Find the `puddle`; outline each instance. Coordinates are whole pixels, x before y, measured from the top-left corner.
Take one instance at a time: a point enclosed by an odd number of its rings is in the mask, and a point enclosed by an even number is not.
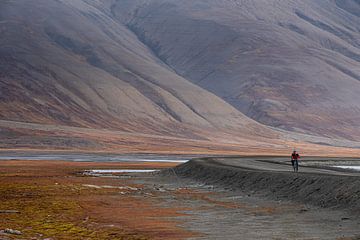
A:
[[[98,170],[86,170],[85,172],[89,174],[96,173],[94,174],[103,173],[146,173],[159,171],[160,170],[152,169],[100,169]]]
[[[360,166],[333,166],[337,168],[348,169],[360,171]]]
[[[128,186],[117,186],[101,185],[97,185],[83,184],[82,186],[90,188],[94,188],[99,189],[103,188],[108,189],[115,189],[126,190],[135,191],[139,190],[141,189],[132,187]]]

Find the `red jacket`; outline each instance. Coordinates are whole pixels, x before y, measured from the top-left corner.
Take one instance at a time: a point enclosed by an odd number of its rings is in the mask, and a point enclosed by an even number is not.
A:
[[[301,156],[297,153],[293,153],[291,156],[292,160],[298,160],[300,157]]]

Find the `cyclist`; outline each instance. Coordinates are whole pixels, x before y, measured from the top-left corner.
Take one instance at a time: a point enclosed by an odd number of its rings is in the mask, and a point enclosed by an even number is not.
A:
[[[294,150],[291,156],[291,161],[294,171],[294,172],[298,172],[298,160],[300,157],[300,155],[296,152],[298,151]]]

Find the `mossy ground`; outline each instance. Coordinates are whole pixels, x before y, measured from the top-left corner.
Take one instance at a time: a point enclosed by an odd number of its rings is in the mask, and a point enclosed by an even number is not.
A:
[[[0,161],[0,210],[15,210],[20,213],[0,213],[0,230],[7,228],[21,230],[22,236],[6,235],[6,239],[90,239],[156,239],[157,231],[149,233],[141,231],[141,227],[134,225],[140,219],[145,219],[140,216],[133,216],[131,209],[122,210],[127,207],[135,202],[131,196],[122,197],[117,189],[96,189],[84,187],[85,184],[113,185],[130,184],[125,182],[115,182],[111,179],[87,177],[77,174],[85,169],[97,168],[126,167],[124,168],[135,167],[131,165],[127,166],[119,164],[99,163],[80,163],[56,161]],[[146,214],[146,210],[139,210],[138,214]],[[113,214],[113,206],[118,212]],[[142,202],[140,200],[137,206],[141,206]],[[124,211],[128,215],[120,215]],[[162,225],[157,229],[163,229]],[[103,212],[105,206],[107,211]],[[128,222],[129,218],[133,222]]]
[[[10,228],[22,231],[21,239],[43,239],[47,238],[62,239],[147,239],[146,237],[138,235],[130,234],[121,229],[110,227],[98,229],[91,221],[91,219],[86,219],[86,214],[79,203],[78,199],[91,193],[91,190],[87,190],[80,186],[72,185],[29,185],[22,183],[13,183],[9,184],[0,184],[0,209],[15,210],[20,213],[1,214],[0,224],[0,228]]]

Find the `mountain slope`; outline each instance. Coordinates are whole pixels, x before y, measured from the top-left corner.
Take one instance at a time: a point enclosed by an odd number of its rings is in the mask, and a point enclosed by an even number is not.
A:
[[[152,49],[155,54],[179,74],[194,83],[214,93],[250,117],[264,124],[289,130],[333,137],[341,137],[360,140],[360,13],[360,2],[355,0],[307,0],[303,1],[261,0],[218,0],[210,1],[202,0],[196,1],[176,0],[140,0],[134,1],[108,1],[115,16],[137,35],[139,39]]]
[[[28,147],[32,144],[48,146],[61,145],[82,145],[95,149],[123,147],[138,152],[169,146],[196,150],[201,145],[201,152],[228,149],[232,152],[249,147],[286,151],[296,145],[307,146],[303,141],[350,147],[357,147],[358,143],[346,140],[360,141],[360,113],[359,30],[358,1],[266,1],[224,0],[220,1],[154,0],[8,0],[0,2],[0,130],[5,140],[0,147],[16,145]],[[341,139],[321,138],[277,130],[281,129]]]
[[[248,118],[220,98],[191,83],[177,74],[159,59],[125,26],[107,12],[111,9],[93,5],[98,1],[87,1],[24,0],[20,1],[4,1],[0,3],[0,26],[1,32],[0,47],[0,90],[0,119],[6,120],[96,128],[104,128],[131,132],[160,134],[174,136],[183,136],[193,138],[202,138],[211,132],[236,131],[239,135],[277,138],[277,133]]]

